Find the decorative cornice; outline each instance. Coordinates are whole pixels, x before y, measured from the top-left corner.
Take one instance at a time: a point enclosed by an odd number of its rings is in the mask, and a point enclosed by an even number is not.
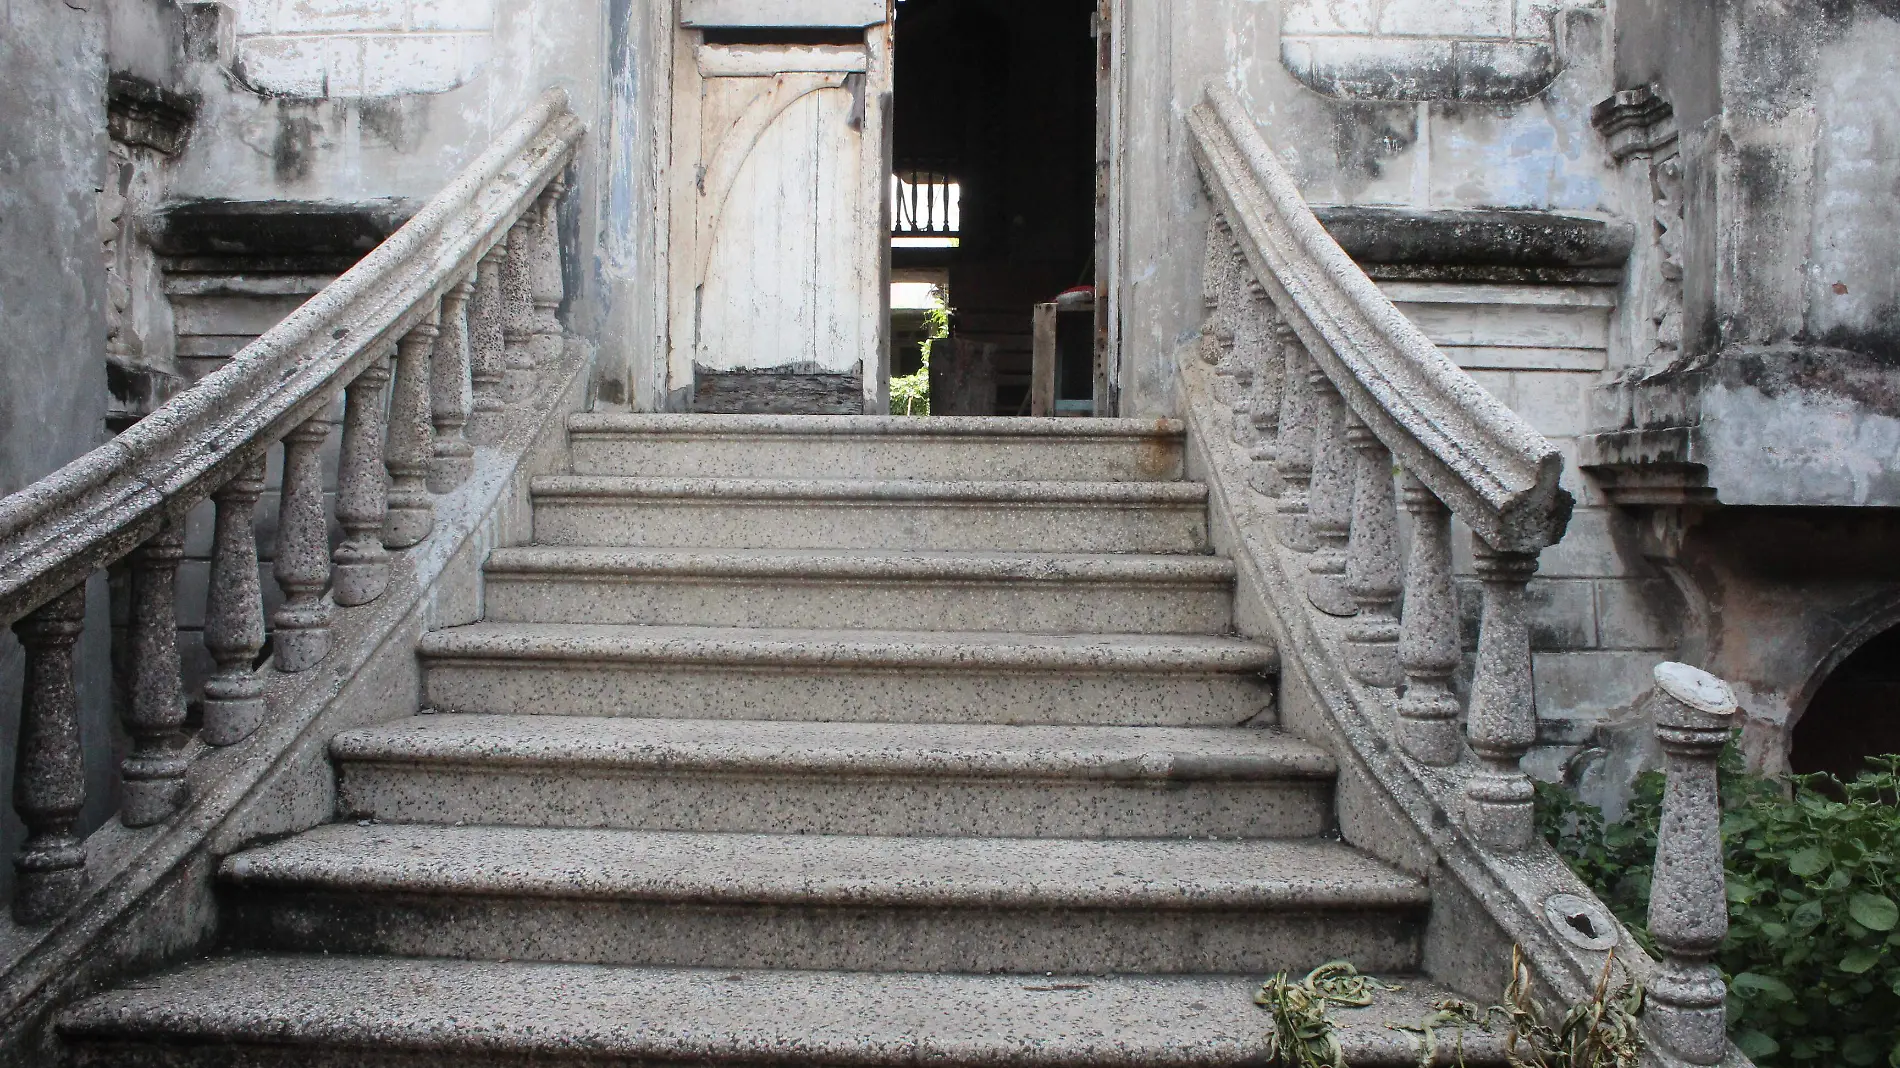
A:
[[[196,116],[197,104],[196,98],[165,89],[140,77],[121,72],[110,74],[107,92],[108,130],[113,140],[126,144],[147,147],[169,156],[175,156],[183,149]]]
[[[1672,106],[1653,83],[1619,91],[1592,107],[1591,122],[1609,143],[1611,155],[1619,163],[1636,154],[1653,154],[1675,142],[1677,135]]]

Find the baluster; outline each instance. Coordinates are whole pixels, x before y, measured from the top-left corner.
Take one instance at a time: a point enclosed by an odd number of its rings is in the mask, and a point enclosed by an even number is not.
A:
[[[12,911],[19,924],[42,925],[64,914],[87,884],[86,852],[73,826],[84,802],[84,772],[79,723],[74,646],[84,627],[87,585],[82,582],[13,624],[24,651],[24,680],[16,752],[14,803],[28,836],[14,858],[17,875]]]
[[[389,565],[381,534],[386,515],[388,484],[383,460],[385,429],[384,390],[391,378],[387,357],[379,357],[364,369],[346,389],[344,428],[342,435],[336,513],[345,536],[334,552],[333,600],[340,606],[351,607],[369,603],[380,597],[387,588]]]
[[[1282,483],[1279,505],[1279,539],[1286,548],[1300,552],[1312,552],[1315,547],[1309,525],[1309,504],[1317,410],[1313,392],[1311,359],[1290,324],[1282,320],[1273,330],[1285,357],[1284,385],[1278,438],[1274,450],[1275,466]]]
[[[447,493],[464,483],[473,471],[473,447],[464,435],[471,411],[471,358],[465,309],[474,284],[466,279],[452,287],[442,300],[440,333],[436,341],[431,364],[431,402],[434,442],[426,487],[434,493]]]
[[[1373,687],[1396,687],[1401,680],[1398,657],[1399,625],[1395,610],[1400,590],[1400,581],[1396,497],[1390,452],[1363,422],[1349,412],[1345,436],[1353,455],[1352,512],[1344,587],[1358,610],[1344,637],[1348,661],[1356,678]]]
[[[511,402],[522,400],[532,390],[535,367],[533,345],[533,211],[529,210],[513,224],[507,238],[509,253],[500,265],[501,318],[504,341],[504,397]]]
[[[1413,518],[1412,540],[1407,560],[1399,652],[1406,679],[1406,690],[1398,705],[1398,744],[1414,759],[1431,766],[1455,765],[1461,754],[1458,719],[1460,708],[1450,683],[1459,663],[1457,601],[1452,577],[1451,514],[1435,494],[1408,471],[1404,477],[1404,504]]]
[[[184,531],[181,523],[171,521],[131,554],[131,690],[124,719],[132,750],[122,763],[124,790],[120,818],[125,827],[138,828],[162,822],[183,805],[187,795],[184,722],[186,713],[181,686],[181,663],[177,644],[176,575],[183,555]]]
[[[1307,598],[1313,606],[1326,614],[1343,617],[1352,615],[1357,611],[1345,588],[1346,552],[1352,517],[1353,473],[1352,453],[1346,442],[1346,407],[1337,390],[1321,370],[1314,366],[1309,373],[1317,415],[1315,422],[1311,481],[1307,501],[1308,525],[1315,547],[1308,563]]]
[[[279,671],[293,673],[307,670],[322,661],[330,649],[333,609],[322,596],[331,576],[324,505],[321,449],[328,437],[331,425],[321,413],[299,425],[283,438],[284,462],[273,573],[286,598],[272,615],[274,662]]]
[[[1209,223],[1204,251],[1203,282],[1203,303],[1206,310],[1201,339],[1201,356],[1204,362],[1216,368],[1218,374],[1234,344],[1230,310],[1224,302],[1224,295],[1230,285],[1235,263],[1228,251],[1232,246],[1231,236],[1223,219],[1216,215]],[[1223,380],[1217,377],[1215,385],[1217,400],[1224,386]]]
[[[1711,962],[1728,931],[1724,856],[1721,842],[1717,766],[1737,704],[1730,688],[1721,679],[1685,664],[1663,663],[1653,670],[1656,687],[1653,709],[1658,739],[1665,753],[1665,787],[1648,916],[1649,931],[1663,954],[1662,964],[1650,985],[1644,1023],[1660,1044],[1692,1064],[1720,1064],[1726,1051],[1724,1004],[1726,989],[1719,969]]]
[[[504,410],[503,387],[506,363],[500,274],[507,254],[506,234],[482,258],[477,268],[475,288],[468,307],[468,317],[472,391],[471,412],[468,435],[476,444],[493,445],[500,435]]]
[[[216,671],[204,684],[203,741],[214,746],[231,745],[251,735],[263,722],[265,707],[263,682],[255,674],[255,661],[266,639],[253,514],[265,487],[265,461],[260,455],[211,496],[215,504],[215,529],[204,637],[205,644],[216,664]]]
[[[390,483],[382,535],[385,547],[396,550],[418,544],[429,536],[434,526],[433,500],[426,484],[432,453],[432,419],[430,397],[430,357],[438,332],[439,306],[422,322],[411,328],[398,344],[385,457]]]
[[[542,192],[535,208],[537,218],[531,280],[533,309],[530,321],[534,358],[536,367],[554,366],[560,360],[563,343],[562,329],[558,317],[558,309],[564,297],[564,281],[560,260],[558,205],[566,186],[565,177],[557,175]]]
[[[1467,818],[1471,832],[1481,843],[1504,851],[1527,847],[1534,834],[1533,786],[1519,763],[1536,739],[1536,730],[1525,587],[1537,567],[1537,554],[1494,551],[1480,539],[1477,543],[1477,573],[1484,590],[1478,649],[1468,709],[1467,738],[1481,768],[1467,783]]]
[[[1256,282],[1250,288],[1255,297],[1252,310],[1258,313],[1257,326],[1258,336],[1253,383],[1248,409],[1253,428],[1248,484],[1257,492],[1270,497],[1279,497],[1281,486],[1274,464],[1284,384],[1285,358],[1280,346],[1278,327],[1284,321],[1280,313],[1264,294]]]

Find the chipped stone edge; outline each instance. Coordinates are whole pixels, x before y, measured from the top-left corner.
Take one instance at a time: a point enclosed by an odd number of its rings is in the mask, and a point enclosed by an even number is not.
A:
[[[1518,945],[1545,991],[1568,1005],[1587,997],[1603,967],[1606,953],[1582,949],[1563,939],[1546,918],[1543,903],[1558,892],[1599,900],[1552,850],[1540,841],[1515,856],[1492,853],[1471,839],[1462,826],[1457,806],[1475,764],[1468,751],[1458,765],[1439,770],[1406,758],[1389,736],[1395,713],[1391,698],[1351,677],[1342,655],[1345,623],[1312,609],[1293,576],[1304,572],[1305,558],[1281,547],[1271,535],[1272,502],[1250,489],[1247,476],[1253,462],[1244,447],[1233,443],[1198,350],[1189,345],[1176,353],[1179,387],[1189,426],[1187,462],[1191,478],[1203,479],[1209,486],[1210,535],[1217,551],[1233,556],[1238,566],[1236,617],[1242,633],[1268,637],[1281,649],[1280,695],[1283,729],[1332,751],[1341,768],[1339,825],[1345,841],[1433,882],[1434,914],[1427,940],[1425,970],[1436,982],[1476,996],[1494,998],[1503,988],[1513,944]],[[1619,923],[1614,954],[1634,978],[1648,984],[1659,968]],[[1475,917],[1438,915],[1460,905],[1475,905],[1494,928],[1471,924]],[[1730,1043],[1723,1068],[1746,1068],[1752,1063]],[[1652,1049],[1657,1064],[1687,1065]]]
[[[567,461],[566,416],[585,407],[594,357],[593,345],[570,337],[558,364],[545,368],[534,400],[514,410],[497,446],[477,448],[475,471],[459,490],[436,499],[437,530],[426,542],[393,557],[390,587],[375,603],[339,613],[331,656],[311,671],[289,676],[264,668],[270,714],[261,730],[241,744],[199,756],[190,772],[192,800],[177,817],[136,832],[110,822],[86,841],[95,881],[82,901],[53,926],[34,932],[6,924],[0,931],[0,1061],[34,1063],[57,1056],[49,1020],[64,1003],[133,975],[212,947],[216,921],[213,879],[220,857],[250,843],[307,829],[333,818],[334,773],[327,756],[329,739],[341,730],[413,716],[420,694],[420,668],[413,649],[429,629],[475,621],[481,614],[481,567],[492,547],[529,541],[531,528],[528,483],[535,473],[561,469]]]

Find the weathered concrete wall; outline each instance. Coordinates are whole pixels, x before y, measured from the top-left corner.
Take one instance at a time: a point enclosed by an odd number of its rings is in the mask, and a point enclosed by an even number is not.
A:
[[[12,493],[103,442],[106,399],[105,292],[97,198],[105,166],[106,18],[101,6],[77,7],[55,0],[0,0],[0,163],[0,305],[0,494]],[[100,580],[90,596],[88,628],[77,650],[86,684],[81,693],[93,788],[106,782],[111,725],[104,583]],[[0,636],[0,765],[0,796],[10,797],[23,667],[20,647],[10,631]],[[0,853],[10,857],[24,833],[10,805],[0,812]],[[10,892],[11,864],[0,866],[0,896]],[[94,823],[108,810],[103,797],[86,813]]]

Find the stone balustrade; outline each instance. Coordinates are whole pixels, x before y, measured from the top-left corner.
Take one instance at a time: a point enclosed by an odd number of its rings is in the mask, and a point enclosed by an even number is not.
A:
[[[1412,759],[1436,767],[1475,757],[1461,806],[1468,832],[1494,850],[1522,850],[1533,837],[1532,785],[1520,762],[1536,739],[1525,588],[1542,549],[1562,537],[1572,500],[1559,485],[1561,454],[1446,357],[1385,298],[1324,230],[1233,94],[1216,88],[1189,118],[1194,150],[1217,211],[1207,238],[1204,290],[1209,312],[1203,356],[1224,383],[1213,391],[1251,435],[1255,490],[1277,491],[1277,542],[1305,556],[1304,597],[1313,610],[1345,622],[1341,652],[1356,680],[1387,692],[1405,683],[1405,697],[1395,702],[1395,740]],[[1449,520],[1454,515],[1474,531],[1483,599],[1476,665],[1466,708],[1460,709],[1449,684],[1458,661]],[[1401,499],[1416,522],[1410,553],[1402,561],[1397,512]]]
[[[1340,665],[1355,692],[1325,697],[1358,710],[1334,716],[1348,747],[1359,729],[1371,736],[1361,766],[1418,818],[1440,861],[1457,873],[1563,997],[1586,997],[1609,949],[1650,988],[1647,1030],[1658,1064],[1746,1064],[1724,1035],[1722,980],[1711,961],[1727,928],[1715,766],[1736,702],[1722,681],[1681,663],[1658,666],[1653,707],[1668,774],[1649,927],[1664,960],[1655,965],[1536,839],[1532,782],[1521,762],[1537,738],[1526,591],[1542,550],[1562,538],[1571,507],[1558,451],[1425,339],[1327,234],[1234,95],[1217,86],[1189,116],[1190,140],[1214,209],[1206,239],[1201,369],[1184,371],[1197,424],[1246,448],[1209,461],[1214,479],[1245,485],[1248,551],[1272,555],[1277,612],[1301,617],[1294,643]],[[1453,686],[1462,661],[1454,572],[1453,518],[1471,530],[1481,602],[1478,640],[1464,701]],[[1398,523],[1401,505],[1410,519],[1408,546]]]
[[[99,449],[0,503],[0,622],[11,623],[26,653],[14,800],[28,837],[14,860],[18,875],[11,912],[21,925],[46,925],[77,905],[88,882],[87,851],[75,825],[85,801],[74,646],[85,620],[85,586],[93,573],[124,560],[130,569],[129,690],[122,716],[129,739],[120,821],[129,828],[164,824],[189,804],[188,772],[195,756],[250,739],[271,713],[263,676],[307,673],[327,658],[336,613],[372,604],[387,591],[394,554],[427,541],[434,526],[435,499],[469,479],[476,445],[490,444],[509,402],[533,392],[537,349],[559,354],[562,277],[555,211],[582,128],[559,90],[548,92],[395,235],[223,367]],[[216,669],[203,685],[201,728],[188,735],[177,638],[177,580],[186,512],[208,496],[216,508],[204,637]],[[272,572],[285,597],[266,623],[254,515],[265,491],[265,453],[281,441],[283,460]],[[331,551],[320,452],[332,432],[342,436],[335,516],[343,540]],[[330,420],[339,394],[344,400],[341,428]]]

